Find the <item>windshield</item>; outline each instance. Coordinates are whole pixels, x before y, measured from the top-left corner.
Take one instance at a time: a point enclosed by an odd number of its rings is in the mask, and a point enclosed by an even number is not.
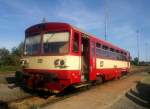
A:
[[[63,54],[68,53],[69,49],[69,32],[58,32],[56,33],[52,32],[54,33],[49,33],[43,34],[43,46],[41,46],[41,35],[31,36],[26,38],[25,41],[25,53],[23,54],[28,55],[35,55],[40,53],[41,49],[41,47],[43,47],[42,50],[43,51],[42,54]]]
[[[35,35],[37,36],[27,37],[25,40],[25,55],[31,55],[36,54],[40,52],[40,46],[41,36],[39,35]]]
[[[68,53],[69,49],[69,32],[59,32],[55,33],[48,33],[43,35],[43,50],[44,54],[48,54],[46,53],[53,54],[61,54]]]

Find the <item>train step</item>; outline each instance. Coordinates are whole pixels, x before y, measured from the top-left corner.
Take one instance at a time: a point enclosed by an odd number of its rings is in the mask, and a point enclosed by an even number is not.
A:
[[[83,83],[74,85],[72,85],[76,88],[87,87],[91,85],[90,83]]]

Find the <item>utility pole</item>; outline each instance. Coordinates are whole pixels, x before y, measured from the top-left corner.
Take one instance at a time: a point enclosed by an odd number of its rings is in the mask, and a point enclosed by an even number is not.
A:
[[[104,17],[105,15],[104,22],[105,23],[104,26],[105,24],[104,30],[105,28],[104,32],[105,30],[104,37],[105,35],[105,40],[107,40],[107,36],[108,28],[108,7],[107,0],[104,0]]]
[[[150,53],[148,51],[149,59],[149,65],[150,63]],[[150,43],[148,49],[149,51],[150,49]]]
[[[136,31],[137,35],[137,51],[138,63],[139,64],[140,57],[139,44],[139,30]]]
[[[42,20],[42,23],[46,23],[46,19],[45,16]]]
[[[145,52],[146,60],[144,61],[148,62],[148,56],[147,52],[148,48],[147,50],[148,46],[148,43],[146,41],[145,46]]]

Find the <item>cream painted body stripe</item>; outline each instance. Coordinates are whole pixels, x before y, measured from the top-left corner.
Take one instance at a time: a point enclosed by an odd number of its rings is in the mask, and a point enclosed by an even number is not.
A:
[[[129,68],[130,66],[130,62],[125,61],[121,61],[108,59],[103,59],[97,58],[96,61],[96,68],[98,69],[111,68]]]
[[[30,69],[39,69],[43,70],[41,69],[54,70],[80,70],[81,68],[81,57],[79,56],[72,56],[66,55],[64,56],[35,56],[27,57],[24,59],[28,61],[28,63],[27,68]],[[65,61],[65,65],[66,67],[62,68],[64,67],[57,67],[54,65],[54,61],[57,59],[63,60]],[[38,60],[42,60],[42,62],[40,63],[38,63]]]
[[[31,69],[41,69],[46,70],[44,69],[49,70],[81,70],[81,56],[74,56],[67,55],[63,56],[33,56],[27,57],[24,59],[28,61],[28,64],[26,68]],[[129,68],[130,66],[130,62],[122,61],[113,60],[107,59],[103,59],[97,58],[96,61],[96,67],[97,69],[112,68],[116,68],[114,67],[121,68]],[[58,59],[66,61],[65,62],[65,66],[67,67],[57,67],[54,65],[54,61]],[[38,61],[39,59],[43,61],[39,63]]]

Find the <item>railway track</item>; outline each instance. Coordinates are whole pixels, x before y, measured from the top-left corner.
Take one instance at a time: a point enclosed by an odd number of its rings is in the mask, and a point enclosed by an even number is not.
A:
[[[83,92],[88,91],[97,87],[97,85],[95,86],[88,85],[88,86],[80,88],[76,90],[69,92],[59,94],[55,94],[44,96],[35,95],[26,97],[19,99],[13,100],[8,102],[8,106],[12,108],[13,107],[17,108],[15,109],[20,109],[20,106],[26,107],[25,109],[31,108],[35,107],[33,108],[37,108],[40,107],[41,108],[48,105],[58,102],[70,97],[80,94]],[[120,80],[122,80],[134,75],[138,74],[142,74],[143,73],[139,73],[142,71],[138,72],[140,71],[133,71],[127,75],[124,76],[119,79]],[[103,85],[107,84],[108,83],[112,81],[107,81],[109,82],[104,82]],[[24,106],[25,105],[27,106]]]
[[[8,107],[18,109],[20,109],[20,105],[22,107],[28,107],[24,109],[26,109],[34,107],[34,108],[36,107],[40,107],[40,108],[57,102],[65,99],[76,95],[81,93],[87,91],[86,89],[88,88],[83,87],[85,88],[80,88],[79,90],[75,90],[71,92],[67,92],[59,94],[46,95],[48,96],[46,98],[43,94],[43,96],[35,95],[26,97],[19,99],[12,100],[8,102]],[[25,105],[28,104],[28,106],[23,106],[25,103]],[[31,102],[32,102],[32,104],[30,104]],[[34,101],[34,104],[33,102],[32,101]]]

